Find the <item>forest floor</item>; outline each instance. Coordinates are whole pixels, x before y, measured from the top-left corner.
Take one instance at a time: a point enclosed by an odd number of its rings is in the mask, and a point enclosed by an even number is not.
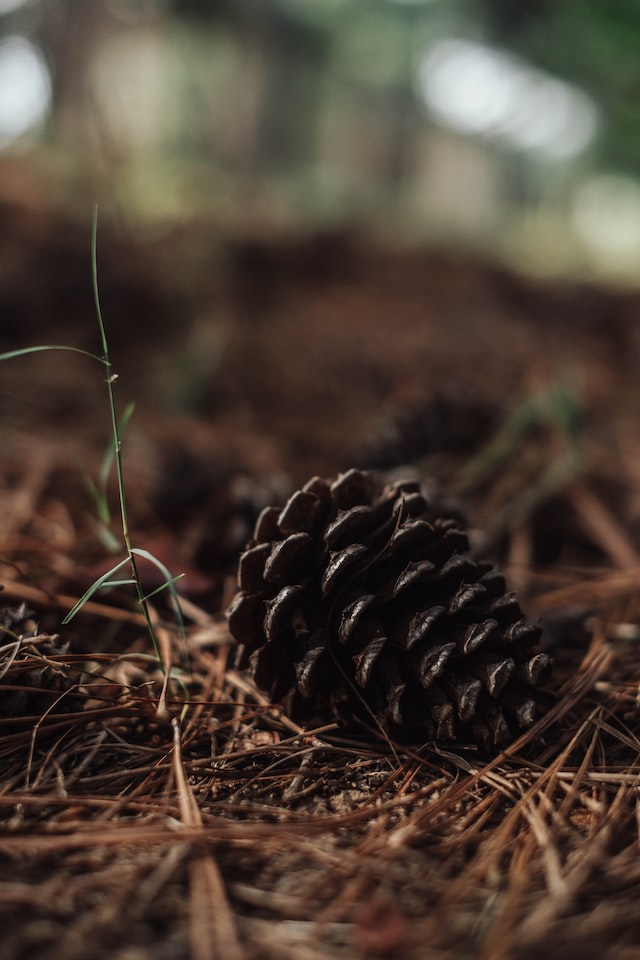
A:
[[[104,369],[85,357],[60,351],[36,353],[1,363],[0,594],[0,909],[4,958],[144,960],[365,957],[507,960],[638,957],[640,729],[640,292],[528,278],[457,252],[377,247],[348,232],[306,237],[218,237],[203,224],[176,228],[143,249],[107,222],[98,239],[98,275],[121,409],[136,401],[123,435],[126,488],[133,541],[178,575],[186,628],[182,639],[164,592],[151,601],[163,664],[155,657],[139,607],[126,586],[95,594],[68,626],[61,620],[92,582],[123,557],[113,476],[104,484],[112,518],[99,514],[101,470],[111,443]],[[467,518],[475,549],[500,563],[528,615],[542,619],[544,646],[554,658],[551,707],[528,732],[495,757],[473,747],[355,741],[333,724],[303,730],[261,696],[237,664],[223,613],[234,591],[237,558],[263,505],[281,502],[312,475],[332,476],[353,466],[412,471],[456,503]],[[6,205],[0,239],[0,352],[45,342],[99,350],[91,287],[90,229],[47,213]],[[144,589],[151,593],[163,579],[151,564],[140,567]]]

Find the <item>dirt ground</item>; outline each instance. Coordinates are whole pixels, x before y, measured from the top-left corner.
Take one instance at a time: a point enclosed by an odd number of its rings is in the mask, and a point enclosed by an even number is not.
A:
[[[529,278],[461,252],[384,246],[348,230],[309,236],[223,236],[208,224],[176,225],[142,245],[124,226],[104,221],[98,238],[98,277],[121,413],[135,402],[122,439],[132,541],[178,575],[186,632],[181,638],[165,590],[150,601],[164,671],[129,587],[97,592],[69,625],[61,620],[88,586],[123,557],[117,491],[111,473],[101,498],[100,475],[110,444],[107,392],[101,364],[75,353],[46,350],[0,364],[1,471],[0,476],[0,763],[0,909],[6,958],[342,958],[383,957],[503,960],[636,957],[637,951],[639,729],[640,440],[639,433],[640,292]],[[234,593],[237,560],[263,505],[280,504],[312,475],[333,476],[354,466],[412,474],[465,517],[474,549],[500,564],[530,617],[541,618],[544,647],[555,660],[547,708],[532,728],[496,757],[470,745],[394,744],[351,738],[333,724],[303,730],[263,697],[237,663],[223,613]],[[99,353],[91,280],[90,228],[55,213],[4,203],[0,220],[0,353],[37,344],[63,344]],[[163,576],[148,562],[139,571],[145,592],[161,587]]]

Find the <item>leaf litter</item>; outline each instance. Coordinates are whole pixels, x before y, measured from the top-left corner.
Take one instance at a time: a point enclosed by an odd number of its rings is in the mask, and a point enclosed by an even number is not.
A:
[[[4,956],[40,958],[287,958],[418,957],[528,960],[534,956],[632,958],[640,933],[635,907],[640,889],[638,791],[640,783],[639,609],[635,514],[617,490],[634,491],[640,461],[630,426],[617,450],[594,428],[580,430],[547,407],[530,429],[498,433],[500,456],[484,441],[472,460],[458,448],[414,458],[413,468],[438,474],[465,504],[485,550],[496,553],[525,591],[527,613],[544,617],[546,643],[555,660],[553,697],[546,715],[495,757],[474,746],[452,749],[434,742],[409,746],[347,736],[335,723],[304,730],[264,697],[238,668],[222,611],[233,589],[233,564],[205,570],[215,586],[206,602],[198,593],[184,596],[185,638],[180,638],[166,597],[159,593],[149,601],[167,673],[150,653],[144,617],[121,588],[95,594],[67,627],[60,621],[82,594],[79,572],[106,558],[82,509],[74,508],[62,456],[55,446],[33,443],[22,430],[7,431],[0,502],[1,517],[0,780],[0,909]],[[275,466],[298,469],[287,454]],[[320,310],[311,290],[311,311]]]

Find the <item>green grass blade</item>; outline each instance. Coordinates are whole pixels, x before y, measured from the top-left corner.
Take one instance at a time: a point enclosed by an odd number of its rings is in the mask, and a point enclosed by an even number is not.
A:
[[[108,525],[98,520],[94,523],[94,532],[99,541],[108,553],[113,555],[122,551],[123,545],[117,538]]]
[[[136,556],[144,559],[153,564],[163,575],[165,582],[160,589],[167,587],[170,591],[174,606],[174,610],[179,633],[182,640],[186,640],[186,636],[183,618],[178,594],[175,585],[176,578],[170,572],[167,567],[152,554],[148,551],[140,548],[132,548],[131,552]]]
[[[129,562],[129,558],[126,557],[92,583],[90,587],[85,592],[63,619],[62,624],[67,625],[90,599],[102,588],[112,575],[116,573]]]
[[[105,490],[115,457],[115,450],[112,444],[110,445],[104,455],[99,474],[99,482],[101,490]],[[132,402],[128,404],[123,413],[119,418],[118,426],[120,439],[122,439],[123,434],[135,410],[135,403]]]
[[[98,216],[99,208],[97,203],[94,204],[92,224],[92,243],[91,247],[92,259],[92,282],[95,307],[101,339],[101,343],[104,357],[104,362],[110,367],[109,351],[105,328],[103,320],[100,302],[98,283],[97,256],[97,242]]]
[[[171,586],[184,577],[183,573],[177,575],[172,577],[168,580],[165,580],[159,587],[155,588],[152,592],[145,595],[145,599],[148,601],[168,588],[171,589]]]
[[[97,355],[79,348],[68,345],[60,345],[54,344],[52,345],[39,345],[20,349],[0,354],[0,361],[8,360],[39,352],[50,351],[64,351],[76,353],[101,363],[105,365],[105,359]]]
[[[135,579],[131,578],[124,578],[126,579],[110,580],[106,581],[101,584],[101,589],[109,589],[117,587],[135,585],[136,583]]]

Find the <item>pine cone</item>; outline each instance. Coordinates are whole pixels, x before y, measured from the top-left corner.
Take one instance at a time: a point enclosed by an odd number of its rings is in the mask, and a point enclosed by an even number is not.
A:
[[[0,718],[21,718],[25,716],[40,716],[45,713],[58,713],[78,709],[78,697],[73,693],[65,694],[72,685],[63,661],[58,666],[51,661],[55,659],[61,660],[68,651],[68,643],[59,643],[58,636],[39,635],[34,613],[23,603],[18,608],[0,607],[0,673],[4,687],[0,700]]]
[[[390,470],[435,454],[469,454],[487,439],[496,425],[497,412],[494,404],[465,387],[455,385],[441,388],[420,405],[402,410],[380,422],[358,457],[359,465],[368,469]]]
[[[294,719],[337,719],[381,728],[395,738],[476,741],[488,748],[500,747],[533,722],[536,711],[535,687],[546,680],[551,666],[548,655],[534,651],[541,629],[524,617],[514,594],[506,592],[504,578],[491,564],[471,558],[467,536],[455,518],[433,515],[416,481],[402,481],[386,485],[376,474],[351,470],[330,483],[315,477],[291,497],[284,508],[267,507],[258,518],[253,538],[239,561],[238,592],[228,611],[229,630],[242,646],[241,667],[249,661],[257,684],[275,701],[287,698],[287,706]]]

